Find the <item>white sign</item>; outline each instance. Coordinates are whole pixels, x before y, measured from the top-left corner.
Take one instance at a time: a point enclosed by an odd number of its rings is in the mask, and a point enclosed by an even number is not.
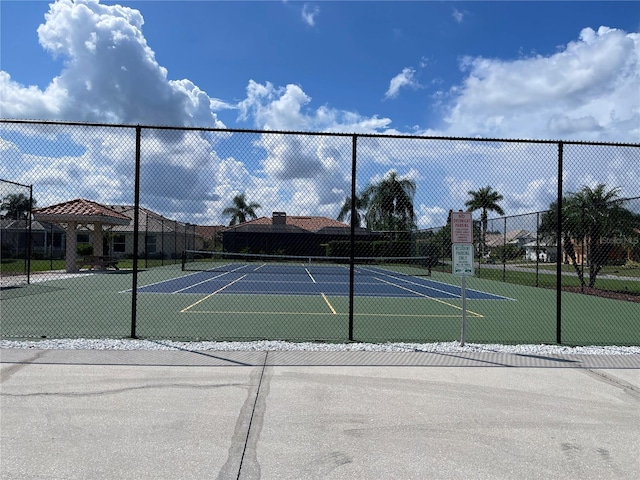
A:
[[[474,274],[474,248],[472,244],[452,244],[453,274],[460,277],[473,276]]]
[[[471,212],[451,212],[451,243],[472,244],[473,242],[473,221]]]

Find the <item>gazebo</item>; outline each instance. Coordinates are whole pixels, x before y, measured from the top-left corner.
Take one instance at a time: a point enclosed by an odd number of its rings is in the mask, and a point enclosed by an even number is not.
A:
[[[130,223],[130,218],[104,205],[85,199],[77,199],[33,210],[34,220],[66,225],[66,272],[74,272],[78,270],[76,262],[77,258],[77,245],[76,230],[79,225],[93,225],[93,241],[94,255],[102,257],[103,249],[102,234],[104,225],[126,225]]]

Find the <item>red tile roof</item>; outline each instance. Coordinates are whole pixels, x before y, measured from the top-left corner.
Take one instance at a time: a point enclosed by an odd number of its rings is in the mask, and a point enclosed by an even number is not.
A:
[[[196,225],[195,228],[196,233],[200,235],[205,238],[212,238],[218,233],[226,228],[225,226],[219,225],[206,226]]]
[[[286,218],[286,225],[300,228],[308,231],[315,232],[323,228],[332,227],[349,228],[349,225],[326,217],[310,216],[288,216]],[[240,227],[246,227],[256,225],[272,225],[272,217],[261,217],[256,219],[240,224],[229,227],[229,229]]]
[[[41,220],[62,221],[93,221],[112,222],[120,224],[129,222],[131,220],[126,216],[104,205],[85,199],[76,199],[71,201],[33,210],[34,216]]]

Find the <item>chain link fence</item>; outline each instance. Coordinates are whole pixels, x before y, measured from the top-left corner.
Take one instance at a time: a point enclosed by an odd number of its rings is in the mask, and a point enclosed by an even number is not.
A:
[[[47,247],[51,248],[51,237],[47,238],[47,231],[38,224],[33,232],[33,225],[30,219],[33,205],[32,186],[6,180],[0,179],[0,229],[1,234],[0,265],[0,284],[1,288],[29,284],[30,268],[30,261],[33,250],[42,255]]]
[[[1,120],[0,138],[4,146],[0,176],[12,179],[0,184],[30,190],[17,182],[33,185],[34,211],[23,218],[24,225],[43,227],[41,237],[34,231],[19,238],[10,236],[8,209],[2,210],[3,280],[13,268],[4,252],[28,251],[23,272],[29,285],[2,285],[2,338],[125,337],[200,340],[281,339],[299,341],[437,342],[459,340],[463,312],[461,278],[452,274],[451,211],[473,211],[474,274],[466,279],[466,342],[492,343],[640,344],[640,144],[630,144],[420,137],[312,132],[307,133],[86,124]]]

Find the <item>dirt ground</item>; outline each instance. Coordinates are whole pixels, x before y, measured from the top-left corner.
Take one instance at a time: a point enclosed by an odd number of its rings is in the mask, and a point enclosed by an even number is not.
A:
[[[581,287],[563,287],[563,291],[568,291],[576,293],[580,293],[597,296],[601,297],[633,302],[640,303],[640,295],[634,293],[618,292],[610,291],[587,287],[585,286],[583,290]]]

